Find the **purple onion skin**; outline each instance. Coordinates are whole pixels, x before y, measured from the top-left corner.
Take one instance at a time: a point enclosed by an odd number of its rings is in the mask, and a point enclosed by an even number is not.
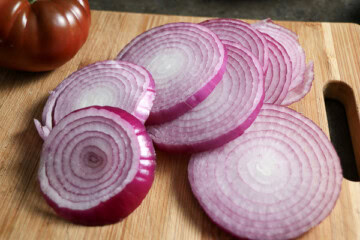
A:
[[[65,208],[61,208],[54,202],[48,198],[46,194],[42,193],[46,201],[55,211],[58,215],[74,223],[89,226],[100,226],[112,224],[120,221],[125,218],[135,210],[141,203],[147,194],[152,184],[154,178],[154,174],[144,176],[144,175],[138,172],[134,180],[130,183],[118,194],[106,201],[101,203],[97,206],[87,210],[82,211]],[[154,172],[155,168],[155,164],[149,167],[142,167],[150,172]],[[148,181],[138,180],[135,179],[142,179],[146,177]],[[126,202],[126,205],[119,204],[119,202],[123,203]]]
[[[142,136],[150,153],[150,156],[146,157],[146,160],[150,160],[153,164],[147,165],[139,163],[139,169],[133,180],[121,191],[106,201],[92,208],[85,210],[75,210],[67,208],[61,208],[42,191],[42,194],[48,204],[54,209],[57,214],[65,219],[77,224],[92,226],[100,226],[112,224],[120,221],[125,218],[135,210],[142,202],[151,188],[154,178],[155,169],[156,163],[155,164],[156,155],[153,147],[151,138],[149,137],[143,124],[135,117],[122,109],[106,106],[93,106],[77,110],[72,113],[90,108],[103,109],[113,112],[129,122],[134,127],[137,136]],[[146,170],[147,174],[143,174],[140,170]]]

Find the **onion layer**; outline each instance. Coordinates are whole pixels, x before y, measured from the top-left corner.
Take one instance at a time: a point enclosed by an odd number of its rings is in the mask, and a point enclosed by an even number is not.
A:
[[[304,97],[308,92],[310,90],[313,79],[313,64],[311,61],[308,66],[306,66],[305,57],[305,53],[302,47],[300,46],[297,35],[291,31],[283,27],[273,23],[270,18],[256,23],[251,25],[261,32],[267,34],[280,43],[286,50],[289,56],[292,63],[292,78],[291,83],[289,87],[289,92],[293,91],[282,104],[287,105],[297,101]]]
[[[295,111],[280,106],[264,104],[262,110],[253,124],[242,136],[220,148],[192,156],[188,169],[190,183],[193,192],[206,212],[215,223],[237,236],[252,239],[291,239],[299,236],[322,221],[332,210],[339,195],[342,179],[342,172],[337,154],[325,134],[310,120]]]
[[[142,66],[149,70],[155,81],[157,94],[147,124],[158,124],[175,119],[191,109],[204,100],[213,90],[220,81],[224,72],[227,58],[224,46],[215,34],[207,28],[198,24],[188,23],[172,23],[151,29],[148,31],[139,35],[133,40],[121,51],[117,57],[118,59],[134,63]]]
[[[310,91],[314,77],[314,65],[312,61],[307,65],[304,75],[304,79],[302,83],[298,85],[290,91],[287,93],[286,98],[282,101],[281,105],[289,105],[300,100],[301,99]]]
[[[257,58],[246,49],[239,45],[229,41],[223,41],[228,53],[228,62],[226,72],[223,77],[223,79],[207,99],[190,111],[174,120],[163,124],[150,126],[147,128],[150,136],[158,147],[166,151],[183,152],[196,152],[203,151],[218,147],[234,139],[243,133],[251,124],[255,119],[262,105],[264,96],[264,87],[263,70]]]
[[[269,53],[267,43],[263,35],[249,24],[240,20],[232,19],[211,19],[213,20],[208,20],[201,23],[200,24],[208,28],[216,34],[217,34],[221,41],[222,40],[231,41],[241,45],[247,49],[251,52],[258,58],[260,62],[263,67],[264,72],[266,71],[268,64],[268,55]]]
[[[289,56],[286,51],[282,46],[282,45],[268,35],[264,34],[266,41],[267,39],[269,50],[269,63],[265,78],[265,96],[264,103],[282,104],[285,98],[287,97],[289,88],[292,78],[292,65]]]
[[[101,225],[114,223],[124,218],[137,208],[145,197],[151,186],[154,178],[155,160],[155,154],[151,140],[147,134],[143,125],[139,120],[125,111],[115,108],[95,106],[78,110],[69,114],[54,127],[44,142],[38,176],[42,193],[49,204],[61,216],[73,222],[86,225]]]
[[[55,90],[51,92],[43,111],[42,120],[45,126],[41,126],[40,122],[35,121],[36,126],[41,137],[45,139],[54,125],[65,116],[71,112],[78,109],[94,105],[118,107],[127,111],[135,116],[144,123],[148,117],[155,97],[155,84],[149,72],[141,67],[128,62],[116,61],[104,61],[89,65],[75,72],[65,79]]]

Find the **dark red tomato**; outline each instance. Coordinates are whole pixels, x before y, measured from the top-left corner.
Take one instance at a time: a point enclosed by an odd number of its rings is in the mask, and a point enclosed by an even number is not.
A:
[[[54,69],[62,65],[73,57],[78,51],[87,39],[91,18],[88,0],[38,0],[31,3],[27,0],[0,0],[0,66],[19,70],[32,71],[45,71]]]

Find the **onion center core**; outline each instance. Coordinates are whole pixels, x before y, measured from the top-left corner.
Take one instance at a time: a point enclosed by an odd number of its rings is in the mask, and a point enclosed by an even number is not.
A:
[[[103,170],[107,164],[107,156],[105,152],[95,146],[89,146],[85,148],[84,148],[82,154],[81,152],[80,158],[82,162],[82,166],[88,170],[83,169],[85,170],[85,174],[93,174],[98,173],[98,172]]]
[[[282,185],[288,181],[289,175],[289,171],[287,170],[291,166],[286,162],[288,161],[278,150],[267,147],[264,151],[260,152],[258,150],[254,149],[245,154],[243,159],[238,162],[238,172],[240,176],[244,178],[245,182],[250,183],[254,181],[261,185],[268,185],[273,184]],[[244,159],[247,163],[245,164],[241,163]],[[246,179],[249,177],[250,179]]]
[[[275,169],[274,170],[274,165],[270,164],[272,163],[266,162],[263,160],[261,160],[257,162],[256,167],[257,170],[259,174],[261,174],[265,176],[271,176],[273,172]]]
[[[90,152],[86,154],[85,163],[88,167],[93,168],[95,168],[99,166],[103,162],[103,158],[100,156],[99,156],[92,152]]]
[[[99,86],[97,86],[92,89],[87,89],[87,93],[80,97],[76,105],[78,109],[94,105],[100,105],[102,106],[107,105],[112,102],[114,102],[112,99],[114,96],[113,92],[109,89],[105,87]]]
[[[163,81],[161,80],[168,80],[172,77],[177,76],[180,72],[180,70],[184,68],[185,58],[184,54],[180,51],[177,49],[168,49],[165,51],[161,52],[155,57],[153,59],[149,64],[147,68],[152,74],[154,78],[161,82]]]

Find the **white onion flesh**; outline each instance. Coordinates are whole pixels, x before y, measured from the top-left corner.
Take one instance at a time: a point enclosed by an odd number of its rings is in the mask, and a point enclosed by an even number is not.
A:
[[[194,107],[204,100],[213,90],[220,81],[224,72],[227,59],[226,51],[223,45],[216,35],[206,27],[197,24],[189,23],[172,23],[157,27],[139,35],[133,40],[118,54],[117,59],[134,63],[144,67],[149,70],[155,80],[156,88],[156,97],[147,124],[158,124],[172,120],[180,116]]]

